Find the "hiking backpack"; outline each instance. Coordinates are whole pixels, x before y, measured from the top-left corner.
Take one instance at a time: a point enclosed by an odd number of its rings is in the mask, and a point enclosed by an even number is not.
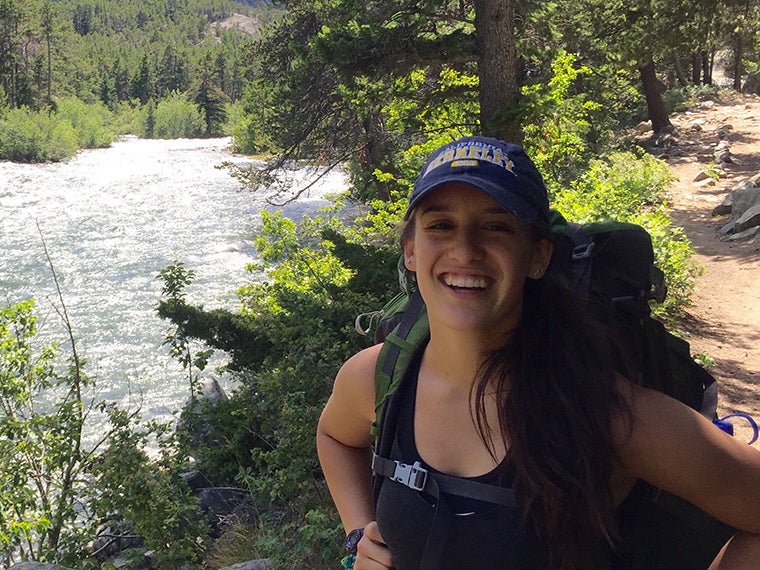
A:
[[[646,229],[634,224],[611,221],[582,224],[568,223],[558,212],[552,211],[551,231],[554,237],[553,271],[560,271],[567,284],[594,310],[597,317],[611,326],[623,341],[641,384],[674,397],[717,423],[718,386],[714,377],[692,359],[688,343],[667,331],[663,324],[651,316],[649,301],[662,302],[667,292],[662,271],[655,266],[651,239]],[[383,480],[389,478],[419,491],[433,494],[436,505],[439,492],[444,492],[511,506],[516,505],[512,490],[427,472],[420,464],[406,465],[391,458],[399,405],[394,399],[418,348],[427,342],[429,330],[425,306],[412,275],[406,270],[400,258],[398,266],[401,291],[379,311],[359,315],[355,323],[357,331],[364,335],[374,334],[375,341],[383,343],[375,371],[376,419],[374,424],[373,493],[376,503]],[[681,498],[639,481],[619,508],[621,549],[632,569],[690,570],[707,567],[734,530]],[[426,550],[421,568],[436,568],[443,545],[431,553]],[[444,532],[433,527],[431,534]]]

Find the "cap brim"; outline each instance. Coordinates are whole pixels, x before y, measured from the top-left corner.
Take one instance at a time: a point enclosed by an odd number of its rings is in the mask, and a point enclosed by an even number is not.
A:
[[[408,220],[412,212],[422,199],[434,190],[450,183],[463,183],[483,192],[493,199],[506,211],[514,216],[520,223],[525,224],[533,223],[539,217],[535,207],[516,192],[505,193],[505,189],[498,185],[490,183],[482,178],[464,175],[451,175],[444,180],[440,180],[427,186],[417,189],[416,194],[410,202],[403,219]]]

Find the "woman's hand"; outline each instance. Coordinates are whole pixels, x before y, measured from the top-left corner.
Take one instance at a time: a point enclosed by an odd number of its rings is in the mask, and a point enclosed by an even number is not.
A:
[[[372,521],[365,526],[364,530],[364,534],[357,547],[357,553],[354,568],[356,570],[382,570],[394,568],[390,551],[384,542],[379,530],[376,522]]]

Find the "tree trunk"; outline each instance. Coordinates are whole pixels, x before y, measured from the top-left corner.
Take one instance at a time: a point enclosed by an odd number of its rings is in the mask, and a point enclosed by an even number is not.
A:
[[[646,100],[650,120],[652,124],[652,129],[656,133],[667,127],[671,127],[667,111],[662,96],[663,86],[656,76],[655,67],[654,62],[650,60],[639,68],[640,76]]]
[[[737,91],[741,91],[741,81],[743,73],[742,57],[743,53],[743,43],[741,34],[736,33],[734,40],[734,49],[733,88]]]
[[[499,138],[510,142],[521,143],[523,138],[517,106],[520,93],[520,85],[518,77],[519,64],[514,31],[515,7],[514,0],[475,0],[475,20],[478,42],[478,60],[480,117],[482,134]]]
[[[685,75],[683,67],[681,63],[681,59],[678,53],[674,53],[672,57],[675,72],[678,82],[681,87],[684,87],[688,85],[688,82]]]
[[[367,187],[373,188],[377,196],[384,201],[390,200],[390,189],[388,183],[378,180],[373,173],[378,168],[385,171],[394,171],[387,163],[388,150],[384,145],[385,138],[382,131],[383,122],[379,114],[371,114],[362,121],[365,138],[365,143],[360,153],[360,160],[361,176],[364,180]]]
[[[703,85],[712,85],[712,64],[711,57],[709,56],[707,51],[700,52],[702,65]]]
[[[694,85],[701,85],[701,59],[700,52],[695,51],[691,53],[692,67],[692,81]]]

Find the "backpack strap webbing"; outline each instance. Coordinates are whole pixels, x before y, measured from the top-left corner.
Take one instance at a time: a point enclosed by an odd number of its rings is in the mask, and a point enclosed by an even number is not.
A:
[[[391,332],[386,335],[375,368],[375,405],[376,419],[372,426],[372,434],[377,440],[381,440],[381,431],[388,422],[383,418],[383,411],[385,400],[391,397],[397,390],[416,351],[429,336],[429,326],[424,302],[418,289],[410,293],[408,304],[403,313],[399,322]],[[379,445],[376,440],[376,450]],[[395,422],[394,418],[391,423]]]
[[[398,406],[390,405],[407,369],[416,347],[407,340],[417,327],[428,328],[427,318],[420,318],[425,311],[424,302],[418,290],[411,293],[408,306],[404,313],[400,323],[387,335],[379,355],[375,370],[376,412],[376,419],[372,426],[372,432],[376,439],[374,448],[375,454],[385,457],[390,457],[398,418]],[[373,493],[374,503],[377,503],[382,477],[375,475],[373,479]]]
[[[372,464],[373,473],[400,483],[414,490],[426,493],[435,497],[437,492],[455,495],[466,498],[484,501],[508,507],[517,507],[514,489],[482,483],[472,480],[455,477],[439,473],[431,473],[423,467],[419,462],[409,465],[374,454]],[[433,486],[437,483],[437,489]]]

